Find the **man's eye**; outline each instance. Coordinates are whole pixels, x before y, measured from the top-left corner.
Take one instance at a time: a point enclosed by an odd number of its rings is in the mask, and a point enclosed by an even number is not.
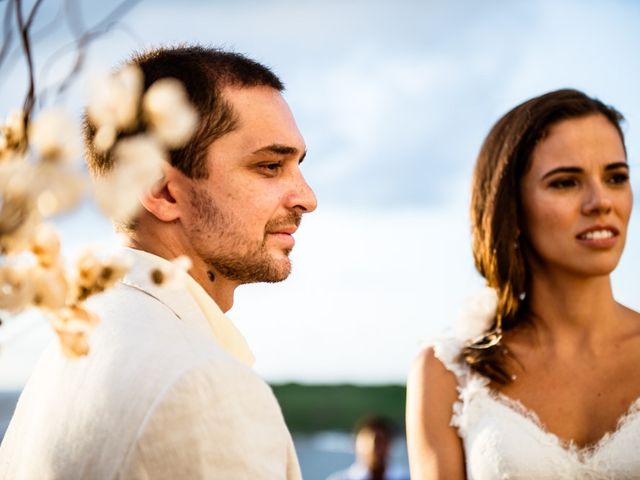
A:
[[[551,188],[558,189],[566,189],[574,187],[578,185],[578,181],[576,179],[572,178],[563,178],[556,180],[552,181],[549,185]]]
[[[259,165],[259,168],[269,174],[273,174],[278,172],[282,167],[282,164],[278,162],[272,162],[268,163]]]

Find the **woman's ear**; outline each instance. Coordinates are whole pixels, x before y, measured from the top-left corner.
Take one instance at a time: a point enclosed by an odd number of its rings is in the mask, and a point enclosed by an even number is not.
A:
[[[163,176],[158,180],[140,197],[140,201],[144,209],[159,220],[165,222],[171,222],[181,217],[180,216],[182,204],[180,192],[186,177],[179,172],[168,163],[163,166]]]

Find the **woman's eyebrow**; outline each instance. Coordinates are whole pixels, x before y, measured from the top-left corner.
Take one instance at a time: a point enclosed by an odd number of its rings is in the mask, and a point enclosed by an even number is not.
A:
[[[560,173],[581,173],[585,170],[584,169],[580,167],[570,166],[562,166],[553,169],[544,174],[542,177],[543,180],[555,174]]]
[[[583,173],[584,169],[580,167],[570,166],[562,166],[551,170],[543,175],[542,178],[543,180],[555,174],[560,173],[569,173],[576,174]],[[629,170],[629,165],[625,162],[615,162],[609,164],[605,166],[605,171],[614,170],[621,168]]]

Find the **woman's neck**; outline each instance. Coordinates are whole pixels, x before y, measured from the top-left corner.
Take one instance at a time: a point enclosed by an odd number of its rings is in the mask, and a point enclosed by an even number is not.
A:
[[[567,275],[536,272],[532,277],[529,304],[537,339],[543,345],[547,345],[556,350],[590,350],[597,354],[600,345],[616,337],[624,326],[620,322],[623,316],[622,307],[614,301],[609,275],[587,278]]]

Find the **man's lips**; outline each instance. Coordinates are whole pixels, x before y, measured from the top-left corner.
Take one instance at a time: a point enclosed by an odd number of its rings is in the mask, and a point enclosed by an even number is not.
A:
[[[287,226],[285,227],[277,227],[277,229],[268,232],[268,233],[273,234],[285,234],[292,235],[296,232],[298,227],[296,226]]]
[[[278,227],[277,230],[267,232],[268,235],[286,244],[288,248],[292,248],[295,244],[295,240],[293,236],[298,227],[294,226],[291,226],[289,227]]]

